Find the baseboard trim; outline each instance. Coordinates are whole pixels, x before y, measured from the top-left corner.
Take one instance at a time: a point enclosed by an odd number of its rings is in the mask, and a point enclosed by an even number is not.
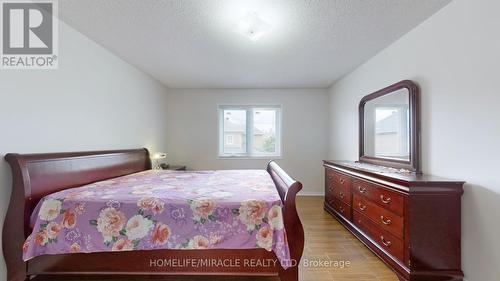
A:
[[[299,196],[305,196],[303,197],[310,196],[319,196],[324,197],[324,193],[322,192],[300,192],[296,195]]]

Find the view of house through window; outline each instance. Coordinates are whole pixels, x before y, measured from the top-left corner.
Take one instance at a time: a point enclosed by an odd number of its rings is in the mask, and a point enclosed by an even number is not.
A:
[[[280,120],[281,106],[233,106],[225,105],[219,107],[219,125],[220,129],[219,134],[219,155],[223,157],[255,157],[280,156]]]
[[[223,118],[224,138],[226,141],[223,146],[223,150],[224,154],[246,154],[246,110],[232,110],[228,109],[223,111]]]
[[[388,157],[392,158],[405,159],[409,157],[409,128],[408,124],[409,116],[409,108],[406,106],[396,106],[392,107],[383,107],[375,109],[375,155],[379,157]]]

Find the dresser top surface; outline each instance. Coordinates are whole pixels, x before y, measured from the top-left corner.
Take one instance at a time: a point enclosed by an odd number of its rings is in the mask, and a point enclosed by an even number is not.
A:
[[[432,183],[433,184],[441,184],[462,186],[465,182],[424,174],[418,174],[403,170],[400,170],[392,168],[353,161],[325,160],[323,160],[324,164],[325,165],[343,169],[348,172],[353,172],[385,180],[412,185],[419,185]]]

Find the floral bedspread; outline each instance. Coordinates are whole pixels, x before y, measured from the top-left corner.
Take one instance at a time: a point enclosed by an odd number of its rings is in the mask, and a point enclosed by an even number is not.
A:
[[[40,255],[51,254],[164,249],[236,249],[263,248],[269,251],[273,250],[284,266],[290,257],[283,224],[281,202],[280,198],[269,174],[262,170],[230,170],[189,172],[181,171],[150,170],[66,190],[48,195],[41,200],[32,214],[31,221],[34,230],[23,245],[23,259],[27,260]]]

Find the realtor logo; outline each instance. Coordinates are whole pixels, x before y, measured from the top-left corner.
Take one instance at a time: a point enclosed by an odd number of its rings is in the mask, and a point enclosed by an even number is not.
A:
[[[57,3],[53,1],[20,1],[4,0],[0,2],[1,6],[1,45],[0,61],[1,68],[10,69],[54,69],[58,66],[57,61],[57,42]]]

